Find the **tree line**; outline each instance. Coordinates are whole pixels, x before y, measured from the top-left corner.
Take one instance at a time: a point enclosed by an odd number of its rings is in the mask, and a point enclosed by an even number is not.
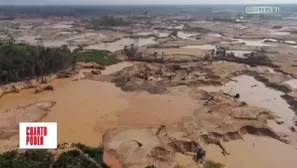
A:
[[[27,44],[0,43],[0,85],[5,84],[11,82],[15,82],[23,80],[31,79],[35,77],[52,74],[57,72],[71,67],[75,62],[75,57],[70,51],[67,46],[63,46],[58,48],[49,48],[38,46],[31,46]]]
[[[131,25],[132,22],[130,20],[124,19],[121,17],[116,17],[107,15],[103,15],[98,18],[94,18],[90,20],[90,24],[92,25],[93,29],[97,29],[103,26],[103,27],[106,26],[124,26]]]

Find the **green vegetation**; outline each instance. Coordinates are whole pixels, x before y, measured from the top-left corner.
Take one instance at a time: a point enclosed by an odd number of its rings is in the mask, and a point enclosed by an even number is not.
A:
[[[75,61],[73,54],[69,50],[66,45],[59,48],[48,48],[37,46],[32,46],[25,44],[0,43],[0,84],[5,84],[9,82],[15,82],[19,81],[33,78],[39,76],[47,75],[53,73],[69,68]]]
[[[148,165],[150,166],[146,166],[145,168],[157,168],[153,165]]]
[[[44,150],[38,150],[34,151],[28,151],[24,153],[18,153],[17,151],[13,151],[7,152],[1,155],[0,156],[0,167],[3,168],[49,168],[53,160],[53,155],[50,153]]]
[[[110,168],[103,161],[103,148],[92,148],[82,144],[73,144],[72,146],[74,149],[61,153],[58,158],[54,161],[54,155],[46,150],[31,150],[21,153],[16,150],[4,153],[0,155],[0,168],[59,168]],[[204,168],[224,168],[223,164],[208,160],[204,161]],[[153,165],[149,165],[144,168],[157,168]]]
[[[72,147],[77,148],[69,151],[64,152],[54,161],[54,155],[46,150],[31,150],[21,153],[17,151],[11,151],[0,155],[0,168],[58,168],[109,168],[103,161],[103,148],[92,148],[81,144],[77,144]]]
[[[85,145],[78,143],[80,144],[74,144],[74,146],[81,150],[85,153],[87,154],[98,163],[102,163],[102,168],[108,168],[108,167],[103,161],[103,150],[100,148],[92,148]]]
[[[76,168],[98,168],[98,166],[94,163],[88,160],[83,156],[82,155],[78,150],[70,150],[72,151],[68,151],[61,154],[57,160],[53,164],[53,168],[71,168],[69,167]]]
[[[118,62],[116,55],[113,55],[110,51],[102,50],[94,50],[82,52],[77,52],[71,53],[67,46],[63,46],[59,48],[47,48],[39,46],[33,46],[26,44],[0,43],[0,85],[9,83],[10,82],[16,82],[20,81],[34,78],[40,76],[48,75],[54,73],[70,68],[78,61],[84,62],[93,61],[102,65],[109,65],[114,64]]]
[[[79,62],[87,62],[92,61],[102,65],[109,65],[114,64],[118,62],[117,56],[110,53],[112,52],[105,50],[90,50],[92,51],[88,51],[82,52],[77,54],[77,59],[75,59]]]
[[[210,160],[206,160],[204,164],[204,168],[224,168],[225,166],[223,164],[215,162]]]

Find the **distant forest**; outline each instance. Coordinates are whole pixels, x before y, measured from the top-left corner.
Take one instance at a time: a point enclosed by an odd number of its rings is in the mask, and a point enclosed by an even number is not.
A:
[[[91,16],[106,15],[106,13],[123,14],[127,14],[131,13],[138,14],[142,14],[151,13],[156,15],[159,14],[173,14],[177,12],[183,13],[187,12],[200,13],[206,13],[216,11],[227,11],[231,10],[237,12],[245,12],[245,5],[150,5],[146,6],[142,5],[133,5],[111,6],[96,6],[91,6],[0,6],[1,15],[8,16],[20,16],[35,17],[64,16],[87,17]],[[283,12],[297,12],[297,4],[285,4],[280,6]],[[264,3],[260,5],[265,5]]]
[[[6,43],[4,44],[0,44],[0,85],[5,84],[11,82],[16,82],[22,80],[30,79],[39,76],[46,75],[70,68],[75,62],[75,58],[68,48],[66,46],[58,48],[46,48],[38,46],[32,46],[25,44],[16,44]]]

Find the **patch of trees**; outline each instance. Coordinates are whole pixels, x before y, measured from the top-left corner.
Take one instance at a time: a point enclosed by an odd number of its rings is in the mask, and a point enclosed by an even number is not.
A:
[[[55,161],[53,154],[46,150],[29,150],[23,153],[20,153],[16,151],[11,151],[0,155],[0,167],[3,168],[61,168],[109,168],[103,161],[103,148],[93,148],[80,144],[73,144],[73,149],[68,151],[63,152]]]
[[[258,65],[269,66],[269,67],[278,68],[278,66],[274,64],[273,63],[266,54],[266,52],[263,48],[259,51],[248,53],[244,54],[244,57],[236,57],[233,52],[229,53],[226,53],[227,48],[221,47],[217,47],[217,49],[215,50],[213,49],[210,54],[206,54],[204,57],[204,60],[208,60],[209,61],[214,59],[217,60],[222,60],[239,63],[250,65],[250,66],[254,67]]]
[[[39,46],[31,46],[27,44],[0,43],[0,84],[5,84],[11,82],[15,82],[35,78],[35,77],[47,75],[61,71],[71,67],[76,61],[74,56],[67,47],[68,46],[63,46],[59,48],[47,48]]]
[[[139,49],[138,47],[133,44],[130,45],[126,46],[125,45],[122,51],[122,54],[126,56],[130,61],[139,61],[150,62],[154,62],[163,63],[165,59],[164,58],[164,52],[161,54],[156,53],[158,52],[150,53],[144,52]]]

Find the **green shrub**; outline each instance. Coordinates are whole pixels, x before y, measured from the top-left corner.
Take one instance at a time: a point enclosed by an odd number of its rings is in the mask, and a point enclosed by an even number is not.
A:
[[[150,166],[146,166],[145,168],[157,168],[153,165],[148,165]]]
[[[210,160],[206,160],[204,164],[204,168],[224,168],[225,166],[223,164],[215,162]]]
[[[93,51],[88,51],[82,52],[77,54],[76,59],[79,62],[87,62],[92,61],[102,65],[110,65],[114,64],[118,62],[116,55],[112,54],[111,53],[111,52],[104,50],[91,50]]]

